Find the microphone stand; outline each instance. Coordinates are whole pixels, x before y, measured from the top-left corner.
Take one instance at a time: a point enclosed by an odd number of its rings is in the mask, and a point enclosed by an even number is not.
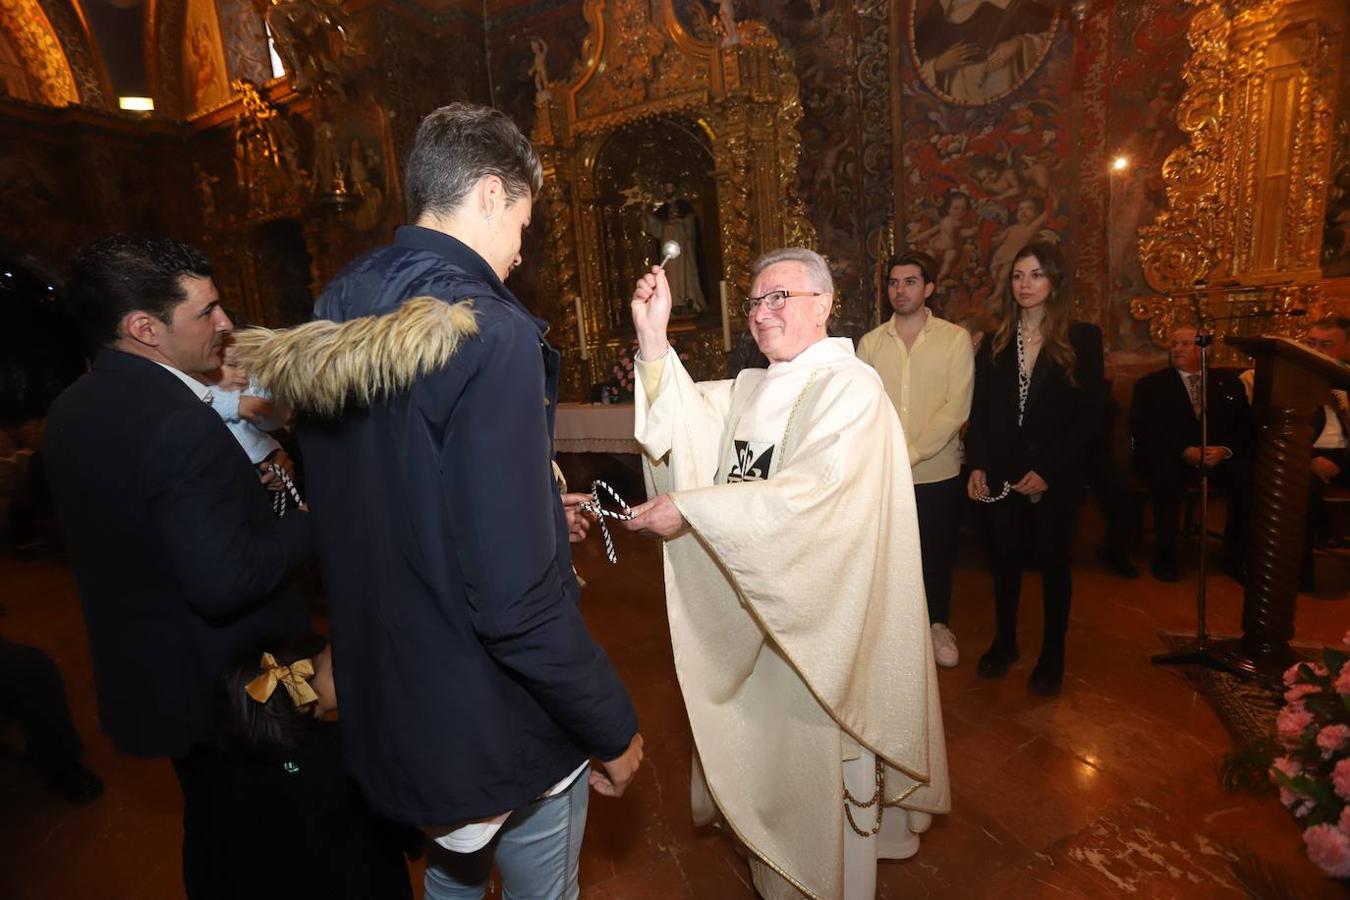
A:
[[[1200,393],[1199,402],[1200,448],[1200,534],[1196,594],[1197,624],[1195,637],[1180,649],[1151,656],[1153,665],[1201,665],[1213,670],[1225,672],[1244,680],[1250,675],[1230,660],[1223,644],[1213,641],[1207,630],[1206,602],[1207,598],[1208,517],[1208,477],[1210,468],[1207,464],[1208,438],[1208,385],[1209,375],[1208,352],[1213,340],[1212,323],[1215,319],[1207,315],[1201,308],[1199,298],[1206,290],[1203,281],[1197,283],[1192,299],[1197,322],[1196,344],[1200,351]],[[1262,315],[1240,314],[1223,319],[1256,318]]]

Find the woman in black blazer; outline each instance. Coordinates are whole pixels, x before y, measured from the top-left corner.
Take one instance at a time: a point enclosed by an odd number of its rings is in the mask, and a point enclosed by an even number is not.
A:
[[[1026,246],[1016,255],[999,329],[979,348],[967,446],[968,496],[989,504],[990,558],[996,599],[997,637],[977,664],[980,677],[1001,678],[1018,658],[1017,621],[1024,536],[1032,535],[1043,581],[1044,633],[1040,658],[1030,677],[1029,690],[1042,695],[1055,695],[1061,687],[1071,594],[1070,553],[1077,511],[1084,488],[1083,451],[1095,434],[1101,420],[1097,387],[1103,378],[1102,334],[1096,326],[1071,320],[1063,258],[1056,244],[1038,241]]]

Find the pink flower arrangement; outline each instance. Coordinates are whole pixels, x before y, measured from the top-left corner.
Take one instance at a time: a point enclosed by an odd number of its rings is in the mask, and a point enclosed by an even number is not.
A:
[[[1350,738],[1350,726],[1343,724],[1335,724],[1323,728],[1316,737],[1316,742],[1323,752],[1323,756],[1327,758],[1345,747]]]
[[[1269,776],[1279,790],[1280,801],[1302,825],[1304,845],[1309,858],[1327,874],[1336,878],[1350,878],[1350,660],[1350,633],[1346,635],[1343,648],[1324,648],[1321,661],[1298,663],[1283,674],[1285,705],[1276,720],[1277,738],[1285,753],[1270,764]]]
[[[634,393],[636,382],[635,363],[639,350],[638,342],[634,340],[631,344],[620,347],[615,365],[611,369],[611,383],[617,386],[621,397],[625,399],[631,399]],[[687,360],[686,355],[675,348],[677,356],[683,361]]]
[[[1309,827],[1304,832],[1303,839],[1310,859],[1331,876],[1341,878],[1350,878],[1350,834],[1331,824],[1321,824]]]

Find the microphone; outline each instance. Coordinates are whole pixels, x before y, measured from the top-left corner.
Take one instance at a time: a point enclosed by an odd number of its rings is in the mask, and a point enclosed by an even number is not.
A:
[[[658,267],[663,270],[667,262],[672,259],[679,257],[681,253],[681,247],[679,243],[673,240],[668,240],[662,244],[661,250],[663,255],[660,263]]]

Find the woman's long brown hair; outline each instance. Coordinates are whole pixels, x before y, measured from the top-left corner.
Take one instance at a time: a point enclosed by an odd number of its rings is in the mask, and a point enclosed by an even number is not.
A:
[[[1026,258],[1033,257],[1052,285],[1045,304],[1046,310],[1040,328],[1044,341],[1043,349],[1056,364],[1063,368],[1072,383],[1077,384],[1074,375],[1076,355],[1068,336],[1071,308],[1064,285],[1065,281],[1065,267],[1062,253],[1056,244],[1046,241],[1035,241],[1023,247],[1015,256],[1012,265]],[[1020,313],[1010,273],[1002,305],[1002,318],[993,340],[992,354],[997,357],[1014,338]]]

